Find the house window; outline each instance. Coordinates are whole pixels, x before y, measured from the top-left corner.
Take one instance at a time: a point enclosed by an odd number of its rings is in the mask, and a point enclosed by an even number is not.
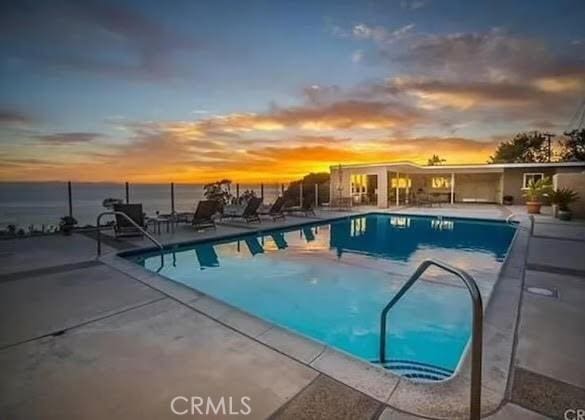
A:
[[[524,173],[523,178],[523,184],[522,189],[527,189],[531,183],[534,183],[543,179],[545,174],[541,173]]]
[[[351,175],[351,190],[352,194],[362,194],[366,193],[367,189],[367,179],[366,175]]]
[[[440,176],[436,176],[431,179],[431,188],[436,189],[447,189],[451,188],[451,179],[450,177]]]
[[[410,178],[399,178],[393,177],[391,180],[391,188],[393,189],[400,188],[400,189],[411,188],[412,182]]]

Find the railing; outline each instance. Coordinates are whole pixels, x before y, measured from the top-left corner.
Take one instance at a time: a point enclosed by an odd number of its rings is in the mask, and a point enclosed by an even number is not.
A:
[[[381,313],[380,342],[380,363],[386,363],[386,319],[389,311],[403,296],[429,267],[435,266],[455,275],[463,281],[467,288],[472,299],[473,308],[472,315],[472,327],[471,370],[470,419],[475,420],[480,419],[481,404],[481,388],[483,317],[483,308],[482,299],[479,290],[475,281],[469,274],[462,270],[442,262],[434,260],[425,260],[419,266],[413,274],[398,292],[384,308]]]
[[[118,211],[109,211],[100,213],[97,217],[96,223],[97,229],[97,255],[100,256],[101,254],[101,227],[100,222],[103,216],[108,215],[112,215],[124,217],[127,221],[135,227],[145,236],[150,240],[159,248],[161,260],[161,269],[164,264],[164,248],[162,244],[151,235],[142,227],[132,219],[126,214],[122,212]]]
[[[535,218],[533,215],[529,215],[530,225],[529,232],[531,237],[532,236],[534,235],[535,220]],[[515,213],[511,213],[506,219],[506,223],[511,223],[512,219],[513,219],[518,215]]]

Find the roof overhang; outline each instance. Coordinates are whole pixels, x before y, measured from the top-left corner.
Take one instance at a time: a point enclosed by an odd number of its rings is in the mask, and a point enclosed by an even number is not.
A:
[[[433,166],[423,165],[419,165],[412,162],[396,162],[378,163],[358,164],[334,165],[330,167],[331,170],[342,169],[357,169],[366,172],[368,169],[377,170],[384,168],[389,171],[409,173],[415,172],[420,173],[455,173],[459,172],[472,173],[485,173],[502,172],[506,169],[518,168],[533,169],[544,168],[581,167],[585,170],[585,161],[577,162],[564,162],[542,163],[513,163],[491,164],[472,164],[450,165],[437,165]]]

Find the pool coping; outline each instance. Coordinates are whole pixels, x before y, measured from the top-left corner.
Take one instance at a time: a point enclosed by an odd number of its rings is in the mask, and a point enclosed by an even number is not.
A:
[[[130,250],[108,254],[100,258],[102,262],[204,315],[300,363],[351,387],[395,409],[414,415],[436,419],[467,418],[469,412],[470,354],[467,347],[453,376],[443,381],[432,383],[414,382],[316,340],[264,320],[208,295],[149,270],[123,257],[156,250],[151,247],[141,247]],[[508,394],[519,313],[519,306],[522,289],[529,236],[526,220],[522,220],[515,233],[489,298],[484,304],[484,316],[482,390],[482,416],[495,412],[502,406]],[[373,214],[420,217],[434,217],[427,215],[387,212],[367,212],[334,217],[309,220],[286,226],[255,229],[245,233],[233,233],[179,242],[165,246],[166,250],[199,243],[235,238],[270,231],[277,231]],[[503,218],[454,217],[441,215],[443,218],[469,220],[503,222]]]

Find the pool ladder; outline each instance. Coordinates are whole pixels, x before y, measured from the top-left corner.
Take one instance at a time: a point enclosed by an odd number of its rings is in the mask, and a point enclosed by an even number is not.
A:
[[[118,211],[109,211],[100,213],[97,217],[96,223],[97,229],[97,256],[99,257],[101,254],[101,227],[100,222],[103,216],[110,215],[120,216],[124,218],[131,224],[135,227],[145,236],[152,242],[156,245],[160,252],[161,263],[158,272],[164,265],[164,248],[162,244],[157,240],[149,233],[125,213]]]
[[[530,227],[526,229],[529,231],[530,236],[534,236],[535,220],[535,216],[531,214],[528,216],[530,221]],[[519,215],[516,213],[511,213],[506,219],[506,223],[511,224],[513,219],[517,217]],[[522,227],[521,224],[520,227]]]
[[[462,270],[440,261],[430,259],[422,262],[411,276],[398,292],[383,309],[381,314],[380,331],[379,356],[378,362],[383,366],[386,364],[386,334],[387,330],[386,325],[387,315],[390,310],[403,296],[424,273],[429,267],[434,266],[453,274],[463,281],[471,297],[473,306],[472,315],[471,374],[470,413],[470,419],[475,420],[480,420],[481,403],[482,347],[483,325],[483,305],[481,296],[476,281],[469,274]]]

